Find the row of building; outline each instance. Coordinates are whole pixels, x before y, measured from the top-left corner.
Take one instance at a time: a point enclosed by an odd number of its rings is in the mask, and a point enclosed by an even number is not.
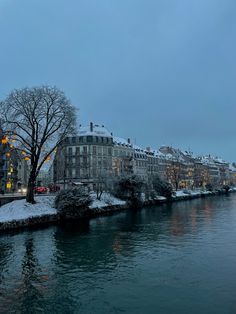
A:
[[[136,145],[129,139],[123,139],[115,136],[104,127],[90,122],[90,126],[81,126],[79,127],[77,136],[68,136],[57,149],[53,161],[49,170],[41,170],[36,184],[39,186],[53,184],[60,185],[62,188],[74,185],[84,184],[92,187],[101,182],[112,180],[116,177],[135,174],[140,176],[147,181],[153,176],[157,175],[163,179],[171,183],[174,189],[183,188],[191,189],[194,188],[201,188],[211,184],[213,188],[225,185],[236,185],[236,165],[226,162],[219,158],[214,157],[210,155],[204,156],[196,156],[192,153],[187,151],[182,151],[169,146],[163,146],[156,150],[149,147],[144,149]],[[14,149],[13,145],[9,143],[0,128],[0,192],[16,192],[21,188],[27,186],[27,181],[29,172],[28,161]]]
[[[216,187],[236,184],[236,167],[232,164],[210,155],[204,156],[195,156],[193,153],[179,150],[169,146],[163,146],[156,150],[149,147],[145,149],[133,144],[130,139],[126,140],[115,136],[104,127],[90,122],[90,126],[80,126],[78,132],[78,136],[68,136],[58,148],[49,172],[50,178],[53,183],[65,186],[80,184],[95,185],[103,179],[110,179],[117,177],[131,174],[135,174],[140,176],[147,180],[152,176],[157,175],[171,183],[175,189],[182,188],[200,188],[209,185]]]

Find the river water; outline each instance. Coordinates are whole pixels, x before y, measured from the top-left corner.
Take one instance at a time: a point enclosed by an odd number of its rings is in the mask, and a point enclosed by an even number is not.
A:
[[[110,216],[93,219],[80,225],[74,223],[61,226],[52,226],[47,228],[0,235],[0,313],[71,313],[94,314],[119,313],[140,314],[163,313],[173,314],[184,313],[213,314],[236,313],[236,194],[228,196],[216,197],[176,203],[134,211],[134,209]]]

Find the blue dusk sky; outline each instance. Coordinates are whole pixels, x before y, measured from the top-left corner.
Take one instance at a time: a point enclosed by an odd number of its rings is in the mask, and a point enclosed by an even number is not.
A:
[[[149,146],[156,148],[164,144],[190,150],[199,154],[210,153],[236,162],[236,0],[230,0],[4,0],[0,0],[0,98],[4,99],[12,89],[45,84],[55,85],[64,90],[69,99],[79,108],[79,122],[86,125],[91,121],[104,125],[115,135],[131,139],[143,147]]]

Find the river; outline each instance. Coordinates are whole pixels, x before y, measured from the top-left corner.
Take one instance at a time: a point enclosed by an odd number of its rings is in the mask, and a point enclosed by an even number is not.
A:
[[[221,196],[185,201],[137,210],[129,210],[110,216],[96,218],[79,225],[76,223],[6,234],[0,235],[0,313],[61,313],[104,314],[108,313],[163,314],[190,314],[215,314],[236,313],[236,193],[229,196]]]

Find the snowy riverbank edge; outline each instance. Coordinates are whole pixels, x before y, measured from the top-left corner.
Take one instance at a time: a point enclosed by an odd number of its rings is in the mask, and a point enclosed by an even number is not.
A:
[[[47,224],[56,223],[60,221],[59,216],[56,210],[53,206],[54,200],[54,196],[41,196],[36,198],[36,204],[32,205],[25,202],[25,200],[17,200],[0,207],[0,232],[7,231],[13,229],[18,229],[33,226],[37,226]],[[110,214],[128,209],[129,207],[125,202],[105,193],[101,201],[96,200],[93,194],[93,202],[90,206],[91,211],[86,218],[92,218]],[[207,197],[211,196],[222,195],[223,193],[219,191],[212,192],[208,191],[204,192],[196,192],[192,191],[191,193],[187,194],[182,191],[177,191],[176,195],[171,200],[167,200],[165,197],[158,197],[156,200],[144,201],[143,207],[148,206],[157,205],[169,202],[173,202]],[[236,192],[236,189],[233,189],[229,192]]]

